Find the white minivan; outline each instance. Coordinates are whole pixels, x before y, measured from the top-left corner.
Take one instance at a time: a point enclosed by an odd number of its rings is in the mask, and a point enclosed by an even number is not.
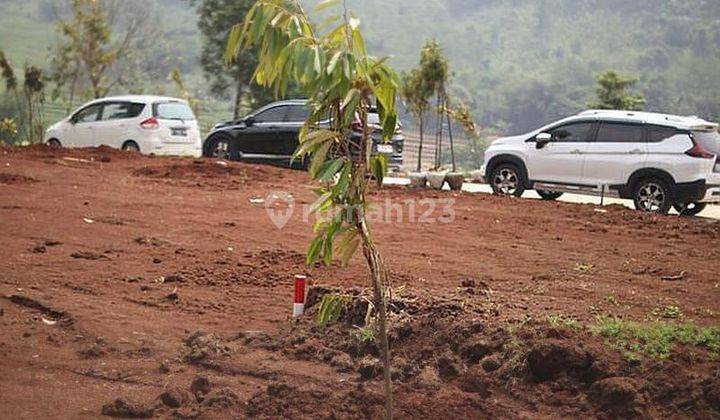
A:
[[[156,96],[134,96],[109,97],[92,101],[82,106],[66,118],[48,128],[44,136],[44,142],[53,147],[91,147],[104,145],[128,151],[136,151],[146,154],[188,156],[200,157],[202,153],[202,143],[197,120],[187,102],[180,99]]]
[[[521,196],[526,189],[534,189],[543,199],[554,200],[564,192],[597,195],[609,195],[633,200],[640,211],[667,213],[672,206],[682,215],[695,215],[702,211],[708,203],[720,203],[720,137],[717,124],[693,116],[689,117],[633,111],[590,110],[545,126],[526,134],[496,140],[486,151],[483,175],[496,194]]]

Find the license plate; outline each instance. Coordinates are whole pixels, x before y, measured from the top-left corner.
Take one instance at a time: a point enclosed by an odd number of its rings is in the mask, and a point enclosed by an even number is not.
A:
[[[394,151],[393,146],[388,144],[382,144],[378,145],[378,153],[388,154],[392,154]]]
[[[187,129],[185,128],[171,128],[171,134],[174,136],[180,136],[184,137],[187,136]]]

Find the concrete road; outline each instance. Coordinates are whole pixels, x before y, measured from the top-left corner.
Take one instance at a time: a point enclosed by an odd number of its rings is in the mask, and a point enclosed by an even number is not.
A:
[[[601,197],[565,193],[558,201],[587,204],[593,204],[600,205]],[[466,183],[463,186],[463,191],[474,193],[480,193],[491,194],[492,191],[488,184]],[[720,220],[720,205],[710,205],[698,216],[701,217]],[[628,200],[613,198],[605,198],[604,204],[620,204],[634,209],[634,205],[632,201]],[[385,179],[385,184],[390,185],[409,185],[409,178],[389,177]],[[527,191],[522,198],[536,199],[540,199],[538,195],[533,191]],[[672,214],[677,214],[673,209]],[[445,189],[449,189],[446,184]]]

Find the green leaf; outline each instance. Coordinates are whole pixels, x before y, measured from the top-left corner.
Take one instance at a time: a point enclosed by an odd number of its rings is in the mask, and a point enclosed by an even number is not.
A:
[[[358,247],[360,242],[359,237],[355,229],[348,229],[345,233],[338,246],[338,252],[340,255],[340,261],[343,266],[347,266],[350,260],[355,253]]]
[[[342,168],[345,162],[345,158],[337,158],[337,159],[326,162],[322,169],[320,171],[318,175],[318,179],[323,182],[327,182],[331,180]]]
[[[335,70],[342,54],[344,52],[340,51],[337,51],[332,57],[328,65],[327,70],[328,75],[332,74]]]
[[[318,261],[324,240],[324,235],[319,235],[313,239],[309,248],[306,261],[307,265],[313,265]]]
[[[339,4],[341,0],[321,0],[315,7],[315,11],[321,12],[319,11],[321,11]]]
[[[367,54],[365,43],[361,33],[359,30],[353,30],[353,46],[356,51],[362,56],[366,56]]]
[[[388,169],[388,159],[386,155],[382,154],[379,154],[371,158],[370,164],[372,173],[375,178],[377,183],[379,187],[382,187],[384,179],[387,173]]]
[[[323,129],[312,131],[304,137],[301,136],[300,145],[295,153],[295,157],[301,157],[309,153],[312,153],[320,147],[320,145],[333,140],[337,137],[337,133],[331,130]]]
[[[331,146],[332,146],[332,142],[324,142],[312,155],[312,160],[311,165],[309,171],[311,175],[314,179],[317,179],[319,170],[325,162],[326,158]]]

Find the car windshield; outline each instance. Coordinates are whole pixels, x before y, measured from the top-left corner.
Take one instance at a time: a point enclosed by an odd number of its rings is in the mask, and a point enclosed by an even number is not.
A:
[[[160,119],[179,120],[194,120],[196,119],[191,109],[187,104],[179,102],[164,102],[160,103],[153,104],[154,116]]]

